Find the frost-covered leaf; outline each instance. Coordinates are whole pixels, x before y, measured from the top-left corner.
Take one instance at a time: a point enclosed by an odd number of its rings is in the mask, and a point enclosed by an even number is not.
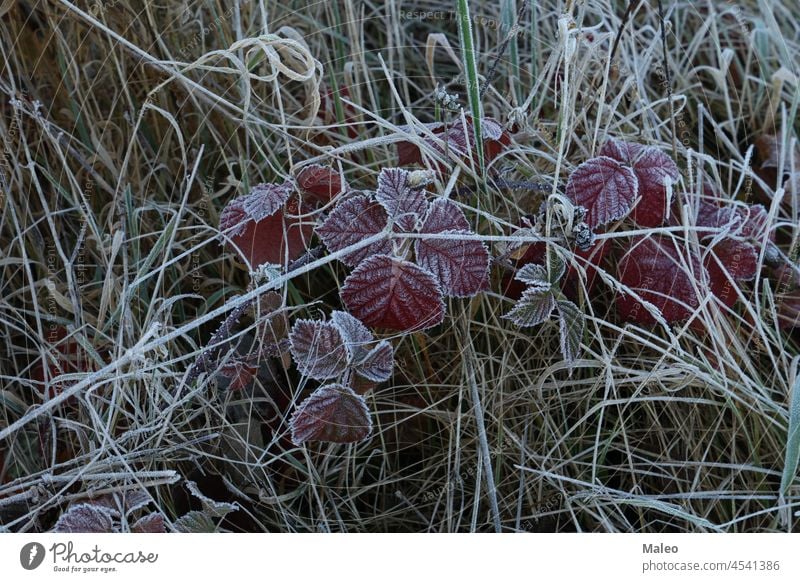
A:
[[[272,213],[257,220],[241,208],[233,210],[221,216],[220,229],[226,230],[225,224],[232,224],[239,218],[230,218],[234,215],[244,217],[228,234],[231,244],[254,268],[267,263],[276,264],[284,264],[302,255],[306,250],[313,234],[313,226],[297,217],[300,212],[299,200],[293,199],[286,203],[285,210],[278,209]],[[259,215],[264,213],[254,213]]]
[[[556,305],[555,296],[551,290],[545,290],[533,287],[525,290],[513,309],[502,317],[512,321],[517,325],[523,327],[531,327],[540,324],[548,319]]]
[[[557,308],[559,315],[560,343],[563,356],[568,363],[574,362],[577,358],[580,352],[580,345],[585,329],[585,319],[584,315],[578,307],[570,301],[563,300],[557,302]]]
[[[539,290],[544,291],[550,290],[551,285],[546,268],[542,265],[530,263],[518,269],[515,275],[516,279]]]
[[[422,330],[439,324],[443,320],[445,308],[441,288],[432,274],[427,270],[407,261],[385,255],[377,255],[364,260],[347,278],[341,292],[341,297],[351,314],[369,326],[386,328],[401,331]]]
[[[781,154],[784,149],[782,141],[779,136],[767,134],[763,134],[756,139],[754,143],[760,159],[762,160],[761,169],[770,168],[776,169],[780,166]],[[785,174],[789,174],[792,170],[792,163],[796,172],[800,169],[800,149],[796,145],[794,151],[790,152],[783,151],[784,156],[783,161],[783,169]]]
[[[548,264],[547,268],[548,272],[548,279],[551,284],[555,285],[565,274],[567,266],[564,260],[553,247],[548,247],[546,255]]]
[[[351,362],[358,362],[365,356],[368,351],[368,346],[374,339],[373,335],[369,329],[359,320],[348,313],[343,311],[333,311],[331,314],[331,322],[335,325],[339,332],[343,341]]]
[[[275,214],[288,201],[292,188],[289,183],[277,184],[262,183],[255,186],[249,194],[238,197],[228,203],[220,215],[220,229],[231,235],[241,234],[244,227],[243,223],[249,220],[257,222]]]
[[[354,368],[357,373],[370,381],[378,383],[387,381],[392,375],[394,363],[393,350],[392,346],[388,341],[384,340],[380,342],[360,359],[354,362]]]
[[[661,235],[650,237],[636,237],[630,241],[623,257],[618,264],[618,278],[620,282],[634,290],[645,300],[657,308],[668,323],[686,320],[700,303],[694,287],[705,279],[704,268],[699,257],[694,254],[687,255],[687,251],[682,247],[678,247],[667,237]],[[628,294],[619,294],[615,300],[622,319],[644,323],[651,323],[656,320],[637,299]]]
[[[218,530],[211,517],[202,511],[190,511],[175,521],[174,524],[176,531],[180,533],[214,533]]]
[[[443,198],[436,198],[430,205],[421,229],[420,233],[439,233],[451,230],[470,230],[470,226],[462,210],[453,201]]]
[[[163,514],[156,512],[152,512],[140,518],[132,525],[130,529],[132,533],[165,533],[166,531]]]
[[[602,156],[588,160],[576,168],[569,177],[566,188],[566,194],[576,205],[583,206],[587,211],[585,222],[593,229],[624,217],[630,212],[639,192],[638,181],[632,169],[609,157]]]
[[[319,321],[301,319],[296,321],[290,333],[291,353],[300,373],[306,376],[319,380],[334,378],[344,372],[347,367],[347,351],[343,340],[338,328],[333,322]]]
[[[632,217],[636,224],[643,227],[655,227],[663,224],[668,214],[666,180],[675,181],[679,178],[679,170],[674,161],[665,153],[654,147],[646,147],[638,144],[612,139],[605,143],[599,154],[607,156],[621,163],[631,166],[638,180],[638,188],[640,199],[633,210]]]
[[[113,524],[112,512],[108,509],[99,505],[87,503],[81,503],[70,506],[60,517],[55,525],[54,532],[59,533],[112,533],[118,530]]]
[[[330,384],[319,388],[301,404],[293,415],[290,424],[292,442],[298,446],[309,441],[320,441],[342,443],[350,443],[362,441],[370,435],[372,428],[370,413],[363,397],[355,393],[351,388],[338,384]]]
[[[346,189],[346,185],[343,179],[338,172],[329,167],[316,164],[312,164],[301,169],[296,176],[296,181],[299,188],[303,193],[312,197],[318,201],[324,204],[328,202]]]
[[[409,180],[410,172],[398,168],[382,169],[378,179],[378,187],[375,194],[377,200],[385,208],[391,221],[404,231],[409,232],[415,228],[418,219],[422,218],[427,213],[428,207],[425,190],[421,188],[412,188]]]
[[[385,209],[378,203],[371,200],[365,195],[356,195],[338,204],[321,226],[317,229],[317,233],[325,244],[330,252],[337,252],[383,231],[388,223],[388,217]],[[346,255],[341,260],[350,267],[356,266],[368,256],[392,253],[392,244],[387,238],[375,242],[364,248]]]
[[[217,501],[210,498],[203,494],[195,482],[188,480],[186,482],[187,488],[192,495],[200,501],[203,507],[203,512],[210,517],[221,518],[231,513],[239,510],[239,505],[235,503]]]
[[[415,241],[415,253],[418,264],[432,273],[439,282],[443,291],[447,295],[457,297],[470,297],[488,288],[489,253],[484,244],[477,240],[421,238]],[[456,237],[473,235],[471,231],[445,231],[444,234]]]

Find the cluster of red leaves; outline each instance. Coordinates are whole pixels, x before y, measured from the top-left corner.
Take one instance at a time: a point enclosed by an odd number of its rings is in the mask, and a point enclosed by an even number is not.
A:
[[[404,331],[425,329],[440,324],[445,314],[444,296],[469,297],[488,288],[489,252],[483,243],[469,238],[474,235],[462,210],[451,200],[440,198],[430,201],[424,186],[417,183],[415,174],[401,169],[384,169],[379,175],[377,192],[353,195],[341,200],[316,232],[332,254],[375,237],[362,248],[348,253],[341,257],[342,262],[354,268],[341,290],[341,297],[350,312],[368,326]],[[423,235],[409,245],[402,238],[392,239],[391,233],[401,234],[412,233]],[[410,257],[413,246],[414,261]]]
[[[586,253],[575,252],[585,261],[588,290],[594,284],[596,269],[616,267],[618,280],[631,291],[618,294],[615,305],[623,320],[651,324],[661,318],[669,324],[687,319],[700,304],[705,295],[712,292],[722,304],[731,307],[743,291],[741,284],[754,278],[758,267],[758,248],[775,240],[774,233],[768,231],[768,215],[762,206],[727,203],[719,193],[706,188],[704,197],[688,201],[690,227],[701,243],[699,249],[687,243],[682,234],[632,236],[621,245],[613,246],[607,240]],[[678,168],[667,155],[653,147],[611,139],[604,144],[597,156],[578,166],[568,178],[566,194],[575,204],[587,208],[586,223],[596,231],[615,221],[624,219],[640,229],[653,228],[665,225],[678,226],[682,224],[680,207],[668,199],[668,183],[678,179]],[[544,243],[530,246],[518,261],[517,267],[533,262],[541,262],[545,252]],[[570,268],[563,282],[563,291],[570,297],[576,296],[580,282],[577,272]],[[519,293],[514,283],[508,283],[507,294]]]
[[[365,439],[371,434],[372,424],[367,404],[359,391],[390,379],[394,365],[394,353],[391,344],[385,340],[377,342],[368,328],[360,321],[347,312],[333,311],[330,321],[297,320],[290,334],[291,354],[301,374],[316,380],[333,382],[321,386],[299,405],[290,422],[292,441],[297,445],[310,441],[322,441],[342,443],[357,442]]]
[[[342,177],[332,169],[313,164],[302,169],[294,179],[278,184],[258,184],[247,194],[231,200],[220,214],[220,228],[226,236],[229,244],[254,268],[266,263],[284,265],[300,256],[307,250],[313,231],[313,223],[304,220],[302,214],[317,205],[326,203],[346,190],[347,186]]]

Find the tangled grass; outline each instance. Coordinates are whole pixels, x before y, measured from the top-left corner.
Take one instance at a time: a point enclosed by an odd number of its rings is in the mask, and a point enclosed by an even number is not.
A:
[[[693,316],[707,332],[686,325],[643,327],[619,322],[611,306],[616,284],[609,272],[595,291],[601,301],[586,302],[588,329],[581,360],[567,367],[559,356],[557,325],[518,330],[501,317],[513,303],[495,291],[449,304],[446,322],[432,331],[394,338],[398,373],[369,397],[376,424],[374,437],[360,445],[291,446],[277,392],[295,404],[306,386],[280,357],[262,363],[256,383],[243,392],[228,391],[210,375],[188,384],[185,373],[241,294],[256,295],[248,269],[219,243],[218,217],[226,202],[255,183],[282,180],[302,161],[330,163],[364,189],[382,168],[396,165],[396,141],[409,138],[402,127],[435,119],[434,91],[441,84],[468,108],[470,85],[461,54],[456,3],[430,2],[170,2],[31,0],[3,4],[0,33],[0,130],[4,151],[0,227],[0,525],[11,531],[48,531],[70,503],[144,488],[169,525],[199,503],[185,483],[194,480],[207,497],[239,505],[216,526],[229,531],[799,531],[800,483],[781,490],[788,436],[791,389],[798,376],[798,334],[775,324],[775,287],[759,277],[733,310],[715,309],[711,298]],[[469,3],[478,73],[483,79],[501,55],[481,102],[483,113],[514,126],[513,143],[490,167],[515,180],[543,183],[556,192],[571,169],[597,151],[607,136],[629,137],[672,153],[683,172],[675,191],[695,192],[706,175],[733,199],[766,203],[781,249],[796,261],[800,196],[755,164],[753,142],[763,134],[785,135],[778,157],[788,167],[798,127],[800,16],[796,2],[664,1],[665,48],[662,44],[658,2],[635,3],[623,28],[627,2],[544,0],[525,7],[516,33],[500,51],[523,2],[473,2]],[[449,172],[436,188],[450,193],[457,183],[483,184],[478,194],[461,199],[478,233],[503,236],[542,200],[540,190],[503,190],[482,181],[479,168],[449,159]],[[272,281],[285,317],[310,316],[336,307],[343,270],[324,259],[317,268]],[[257,314],[243,317],[235,339],[251,345],[263,319]],[[613,64],[608,52],[619,35]]]

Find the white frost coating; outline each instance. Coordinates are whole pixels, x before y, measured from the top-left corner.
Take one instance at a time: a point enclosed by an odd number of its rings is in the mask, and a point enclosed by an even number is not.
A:
[[[488,251],[483,243],[472,240],[444,239],[428,239],[415,240],[415,251],[418,264],[432,273],[446,295],[456,297],[470,297],[488,288],[488,279],[490,259]],[[469,231],[446,231],[445,234],[473,234]]]
[[[293,415],[290,424],[292,442],[298,446],[309,441],[321,441],[343,443],[359,442],[367,438],[372,433],[372,421],[365,399],[348,387],[338,384],[330,384],[318,388],[314,393],[301,403]]]
[[[397,224],[406,232],[414,229],[418,220],[426,215],[428,208],[428,203],[426,199],[426,193],[424,189],[412,187],[411,172],[398,168],[382,169],[378,179],[378,187],[375,194],[377,200],[386,210],[391,221]]]
[[[332,322],[318,321],[301,319],[296,321],[289,335],[291,354],[301,374],[319,380],[323,380],[337,377],[347,369],[347,354],[340,332]]]
[[[530,263],[520,268],[515,274],[515,278],[519,281],[534,287],[541,292],[549,291],[551,287],[546,268],[542,265]]]
[[[589,160],[580,165],[569,177],[566,188],[566,194],[574,203],[587,209],[586,223],[592,228],[610,223],[627,215],[630,211],[639,193],[638,179],[632,169],[609,157],[601,156]]]
[[[163,533],[166,531],[164,517],[161,513],[156,512],[152,512],[138,519],[130,528],[131,532],[136,533]]]
[[[358,243],[385,230],[388,223],[388,217],[384,207],[364,195],[356,195],[338,204],[321,226],[316,231],[330,252],[336,252]],[[345,255],[340,259],[349,266],[354,267],[367,257],[376,254],[389,254],[392,250],[392,243],[387,239],[380,239],[366,247]]]
[[[562,353],[565,360],[569,363],[574,362],[577,358],[580,348],[580,344],[583,337],[585,326],[585,319],[583,314],[575,304],[569,301],[563,300],[557,303],[560,318],[560,341]]]
[[[556,301],[554,295],[551,291],[542,291],[536,288],[529,288],[524,291],[520,299],[512,310],[502,317],[510,320],[520,327],[531,327],[542,323],[548,319],[556,305]]]
[[[212,499],[203,494],[199,489],[196,483],[186,479],[187,488],[191,494],[201,501],[204,513],[211,517],[223,517],[232,512],[240,509],[238,503],[220,502]]]
[[[60,516],[54,528],[54,532],[59,533],[112,533],[119,530],[113,525],[112,513],[105,507],[88,503],[79,503],[68,508],[68,510]]]

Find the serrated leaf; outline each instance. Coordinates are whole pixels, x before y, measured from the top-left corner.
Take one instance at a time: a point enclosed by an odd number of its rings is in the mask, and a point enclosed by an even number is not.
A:
[[[415,251],[417,263],[435,276],[446,295],[457,297],[470,297],[488,288],[489,252],[482,242],[474,240],[442,239],[428,239],[422,238],[415,241]],[[469,236],[473,234],[469,231],[446,231],[441,234]]]
[[[357,195],[340,202],[323,223],[316,231],[330,252],[337,252],[385,230],[388,223],[388,217],[385,209],[378,203],[363,195]],[[387,239],[375,242],[367,247],[348,254],[342,258],[342,262],[352,267],[356,266],[368,256],[392,253],[392,243]]]
[[[328,202],[346,189],[346,184],[341,176],[331,168],[317,164],[314,164],[304,167],[299,171],[296,177],[296,181],[299,188],[303,193],[311,197],[324,204]]]
[[[296,321],[289,335],[291,353],[299,372],[304,375],[319,380],[334,378],[344,372],[347,367],[347,352],[344,342],[337,326],[331,322],[300,319]]]
[[[585,328],[585,319],[584,315],[578,307],[570,301],[563,300],[557,302],[557,307],[559,314],[560,343],[563,357],[566,362],[571,363],[576,360],[580,352],[580,346],[583,336]]]
[[[118,530],[114,525],[111,511],[104,507],[88,503],[80,503],[71,506],[60,516],[54,528],[54,532],[59,533],[112,533]]]
[[[630,241],[623,257],[618,264],[618,277],[619,281],[636,291],[646,301],[652,304],[659,310],[666,321],[671,323],[687,319],[700,303],[693,287],[705,278],[704,269],[699,257],[692,253],[687,256],[687,251],[681,247],[677,248],[670,238],[659,235],[651,237],[636,237]],[[621,294],[616,297],[617,307],[623,319],[643,323],[652,323],[656,321],[643,305],[631,295]]]
[[[598,154],[600,156],[606,156],[626,165],[633,166],[635,162],[645,149],[646,146],[633,142],[629,142],[610,137],[603,145]]]
[[[735,283],[731,283],[731,278],[735,281],[744,281],[754,279],[757,270],[758,258],[756,250],[750,243],[733,239],[729,239],[716,242],[709,249],[704,261],[709,277],[711,291],[726,305],[732,306],[738,297],[735,287]]]
[[[566,264],[563,258],[559,255],[557,251],[549,246],[546,254],[548,265],[547,269],[548,273],[548,281],[554,285],[563,277],[566,271]]]
[[[157,512],[153,512],[146,515],[137,520],[131,527],[130,529],[132,533],[165,533],[166,529],[163,515]]]
[[[566,194],[576,205],[583,206],[587,211],[585,222],[593,229],[624,217],[629,213],[638,195],[638,181],[632,169],[609,157],[601,156],[589,160],[577,167],[569,177],[566,188]]]
[[[418,220],[425,216],[429,207],[426,198],[426,190],[419,188],[412,188],[409,180],[410,172],[398,168],[382,169],[378,179],[378,187],[375,194],[376,199],[386,210],[390,220],[402,230],[408,233],[414,229]]]
[[[215,533],[217,529],[216,525],[210,516],[201,511],[190,511],[174,522],[175,529],[180,533]]]
[[[401,331],[422,330],[439,324],[443,320],[445,309],[441,287],[429,271],[407,261],[385,255],[377,255],[364,260],[347,278],[341,292],[341,297],[351,314],[369,326],[386,328]]]
[[[368,380],[378,383],[387,381],[392,375],[394,363],[394,354],[392,346],[388,341],[383,340],[360,359],[354,362],[354,368],[356,373]]]
[[[318,441],[342,443],[350,443],[362,441],[370,435],[372,430],[371,418],[364,398],[354,392],[351,388],[338,384],[330,384],[319,388],[298,407],[290,422],[292,442],[298,446],[310,441]]]
[[[530,327],[541,324],[548,319],[556,305],[555,297],[552,291],[548,290],[542,290],[538,288],[528,288],[523,293],[521,297],[511,311],[502,317],[510,320],[520,327]]]
[[[200,501],[203,507],[203,512],[208,516],[216,518],[220,518],[224,517],[230,513],[239,510],[239,505],[236,503],[223,502],[214,500],[202,493],[196,483],[186,479],[186,484],[187,488],[192,495]]]
[[[420,233],[440,233],[451,230],[470,230],[470,226],[462,210],[453,201],[443,198],[436,198],[430,205],[421,229]]]
[[[220,229],[227,232],[230,236],[241,234],[244,227],[244,223],[251,220],[257,222],[273,215],[285,205],[288,200],[292,190],[291,184],[287,183],[280,184],[262,183],[253,187],[250,193],[236,198],[228,203],[220,215]]]

